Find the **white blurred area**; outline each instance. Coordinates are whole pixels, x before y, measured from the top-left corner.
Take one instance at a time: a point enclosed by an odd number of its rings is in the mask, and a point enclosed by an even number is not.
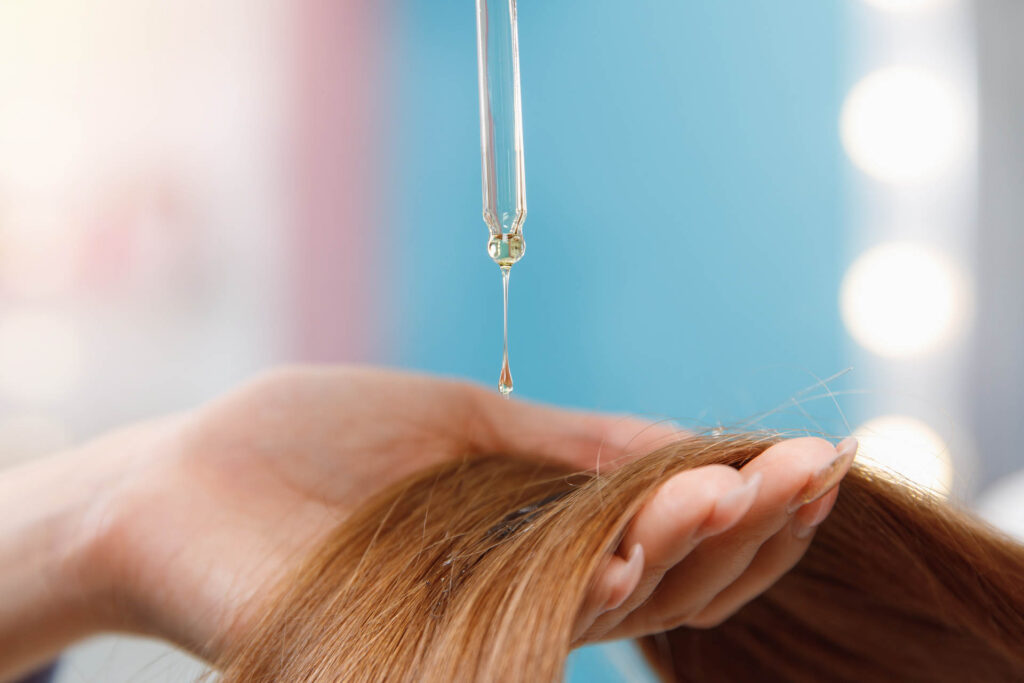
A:
[[[846,272],[840,291],[840,310],[847,329],[860,345],[883,357],[906,358],[928,353],[947,343],[963,331],[970,302],[968,282],[955,263],[940,252],[916,242],[888,242],[862,253]]]
[[[1004,70],[1012,57],[1005,44],[987,47],[999,53],[995,61],[979,65],[978,19],[1005,26],[1013,41],[1019,36],[1020,5],[990,3],[984,13],[972,0],[861,0],[852,4],[854,65],[839,121],[840,140],[854,171],[850,185],[854,217],[850,238],[851,252],[839,296],[843,323],[858,348],[858,370],[870,388],[859,411],[868,418],[853,430],[861,442],[860,461],[941,495],[957,498],[1004,531],[1024,541],[1024,476],[1015,442],[1008,454],[978,447],[999,440],[985,431],[1014,432],[1006,426],[1019,424],[1019,409],[985,381],[978,369],[994,362],[996,373],[1011,382],[1020,372],[1020,346],[1013,349],[1011,358],[995,355],[993,339],[979,332],[980,308],[987,309],[988,334],[1017,334],[1013,317],[1001,312],[1019,310],[1018,289],[993,290],[987,269],[1002,263],[978,251],[986,237],[1005,251],[1013,271],[1020,271],[1005,226],[989,217],[978,197],[998,197],[1003,179],[1019,198],[1019,184],[1010,167],[986,174],[981,142],[1012,151],[1020,113],[1001,121],[991,91],[1006,87],[1002,76],[991,80],[992,67]],[[981,130],[985,103],[977,100],[988,89],[988,129]],[[1010,230],[1019,231],[1019,199],[1013,208]],[[990,393],[998,398],[979,411],[977,399]],[[990,81],[981,82],[987,67]]]
[[[933,71],[917,67],[891,66],[876,70],[857,83],[846,98],[840,121],[841,136],[845,148],[853,161],[868,174],[884,181],[897,184],[927,181],[949,170],[970,152],[972,139],[969,117],[970,106],[968,96],[957,92]]]
[[[1024,487],[1024,470],[1020,470],[1000,479],[980,495],[975,508],[982,518],[1003,531],[1020,542],[1024,543]]]
[[[7,465],[135,418],[194,405],[274,360],[280,352],[282,205],[282,3],[275,0],[164,1],[148,0],[35,0],[0,3],[0,416],[0,465]]]
[[[929,9],[935,7],[946,0],[866,0],[872,5],[881,9],[896,12],[923,10]]]
[[[92,0],[18,0],[0,3],[0,468],[39,456],[128,421],[196,405],[273,362],[281,355],[283,292],[283,119],[286,101],[283,80],[284,3],[277,0]],[[63,661],[58,681],[194,681],[202,668],[164,646],[131,639],[103,638],[79,646]]]
[[[862,463],[891,474],[897,478],[911,481],[917,486],[938,496],[945,497],[949,495],[953,481],[953,470],[948,449],[943,439],[921,420],[901,415],[884,415],[868,421],[856,429],[853,435],[859,440],[858,459]]]
[[[862,460],[940,494],[968,501],[977,493],[973,477],[978,468],[964,376],[973,337],[974,288],[973,255],[976,224],[977,148],[978,144],[975,57],[971,0],[857,0],[850,4],[851,69],[838,123],[840,141],[849,161],[850,247],[838,302],[844,325],[856,347],[853,353],[856,373],[866,390],[856,410],[860,419],[853,432],[862,439]]]

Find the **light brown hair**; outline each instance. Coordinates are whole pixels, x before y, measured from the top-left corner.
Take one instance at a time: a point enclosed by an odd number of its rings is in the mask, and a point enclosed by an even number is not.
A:
[[[617,545],[633,515],[660,483],[679,471],[713,463],[742,466],[774,441],[750,436],[688,438],[603,475],[573,474],[557,467],[503,457],[469,458],[416,474],[376,496],[345,521],[295,575],[285,580],[248,639],[219,665],[227,682],[317,681],[553,681],[561,679],[577,616],[590,584]],[[644,652],[663,679],[683,681],[1024,681],[1024,549],[941,501],[856,465],[843,482],[836,506],[800,563],[773,587],[720,626],[705,630],[682,628],[643,639]]]

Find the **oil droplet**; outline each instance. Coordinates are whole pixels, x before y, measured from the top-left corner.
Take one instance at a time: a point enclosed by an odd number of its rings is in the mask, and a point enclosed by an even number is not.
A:
[[[513,390],[513,381],[510,369],[508,349],[508,294],[510,270],[510,265],[501,267],[503,290],[503,350],[502,363],[498,385],[499,390],[507,399]]]
[[[499,379],[499,391],[507,398],[513,390],[513,382],[509,367],[507,356],[503,359],[503,362]]]

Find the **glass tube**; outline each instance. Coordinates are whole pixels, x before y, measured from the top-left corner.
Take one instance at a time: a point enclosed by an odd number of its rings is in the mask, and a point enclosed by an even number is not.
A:
[[[518,49],[516,0],[476,0],[481,133],[483,217],[492,238],[520,234],[526,215],[526,204]],[[501,266],[503,261],[515,262],[521,255],[512,244],[501,253],[491,255]]]

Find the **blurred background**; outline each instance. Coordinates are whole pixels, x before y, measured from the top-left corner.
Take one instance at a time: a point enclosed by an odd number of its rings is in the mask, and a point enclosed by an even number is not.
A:
[[[974,508],[1024,538],[1023,420],[1024,270],[1016,263],[1024,245],[1024,84],[1019,77],[1024,7],[1018,0],[792,0],[785,2],[522,2],[519,19],[528,203],[527,255],[512,273],[510,346],[517,397],[674,420],[695,428],[769,427],[791,433],[862,437],[862,455]],[[482,218],[473,2],[285,0],[13,0],[0,4],[0,467],[12,466],[130,421],[199,404],[273,364],[295,361],[380,363],[497,383],[501,347],[500,277],[486,253]],[[59,681],[188,681],[203,666],[157,643],[109,636],[78,646],[63,660]],[[628,645],[584,649],[570,661],[570,681],[648,680]]]

